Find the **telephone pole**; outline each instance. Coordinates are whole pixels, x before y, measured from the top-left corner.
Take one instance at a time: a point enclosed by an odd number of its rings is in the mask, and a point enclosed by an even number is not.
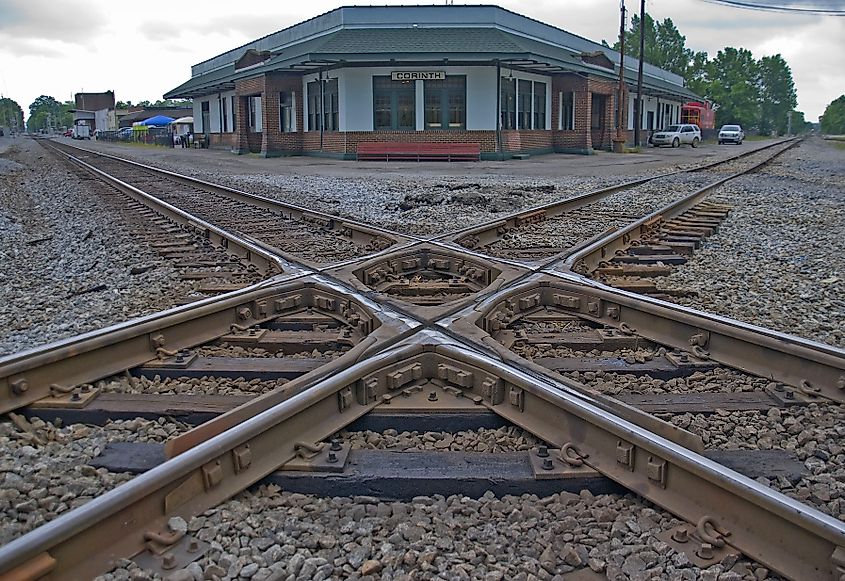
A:
[[[640,13],[639,32],[640,36],[639,41],[639,56],[637,86],[637,94],[635,102],[634,115],[634,140],[637,147],[641,144],[640,132],[641,128],[643,115],[642,94],[645,35],[645,0],[641,0]]]

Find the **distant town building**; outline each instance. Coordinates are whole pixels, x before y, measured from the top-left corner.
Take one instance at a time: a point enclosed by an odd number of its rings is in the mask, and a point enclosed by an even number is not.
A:
[[[78,93],[74,94],[75,109],[71,111],[73,113],[74,125],[88,125],[91,133],[97,130],[105,131],[117,130],[117,120],[115,112],[115,94],[112,90],[100,93]]]

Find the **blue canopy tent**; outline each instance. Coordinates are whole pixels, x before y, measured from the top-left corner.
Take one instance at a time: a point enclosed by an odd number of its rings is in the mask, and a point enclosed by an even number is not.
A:
[[[141,122],[141,125],[152,126],[166,126],[172,123],[175,120],[171,117],[162,115],[158,115],[147,119]]]

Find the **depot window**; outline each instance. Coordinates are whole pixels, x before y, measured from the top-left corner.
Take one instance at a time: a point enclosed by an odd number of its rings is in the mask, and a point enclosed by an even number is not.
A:
[[[295,92],[280,92],[279,97],[279,110],[280,132],[292,132],[296,131],[296,127]]]
[[[202,131],[205,133],[210,132],[210,101],[201,101],[201,115]]]
[[[560,123],[559,128],[562,130],[574,130],[574,92],[561,92],[559,95],[560,111],[559,120],[560,118]]]
[[[389,76],[373,76],[374,130],[416,130],[416,93],[414,81],[393,81]]]
[[[547,84],[543,82],[536,82],[522,79],[502,78],[501,83],[501,123],[502,129],[518,129],[522,130],[541,129],[546,129],[546,118]]]
[[[533,126],[532,128],[537,130],[546,128],[546,83],[538,82],[533,82]]]
[[[339,102],[338,79],[333,79],[325,79],[309,82],[306,89],[308,114],[308,131],[314,131],[322,130],[327,131],[339,131]]]
[[[262,132],[261,102],[261,96],[248,97],[248,109],[249,131],[252,132]]]
[[[512,78],[501,78],[501,128],[507,130],[516,129],[516,79]]]
[[[425,129],[466,129],[466,76],[448,76],[445,80],[424,80]]]
[[[219,108],[220,128],[221,132],[228,132],[227,113],[226,109],[227,99],[226,97],[222,97],[222,98],[218,100]]]

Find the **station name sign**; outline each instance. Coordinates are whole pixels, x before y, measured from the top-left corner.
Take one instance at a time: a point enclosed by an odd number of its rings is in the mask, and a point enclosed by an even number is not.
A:
[[[445,71],[394,71],[390,74],[393,81],[405,81],[428,80],[446,80],[446,75]]]

